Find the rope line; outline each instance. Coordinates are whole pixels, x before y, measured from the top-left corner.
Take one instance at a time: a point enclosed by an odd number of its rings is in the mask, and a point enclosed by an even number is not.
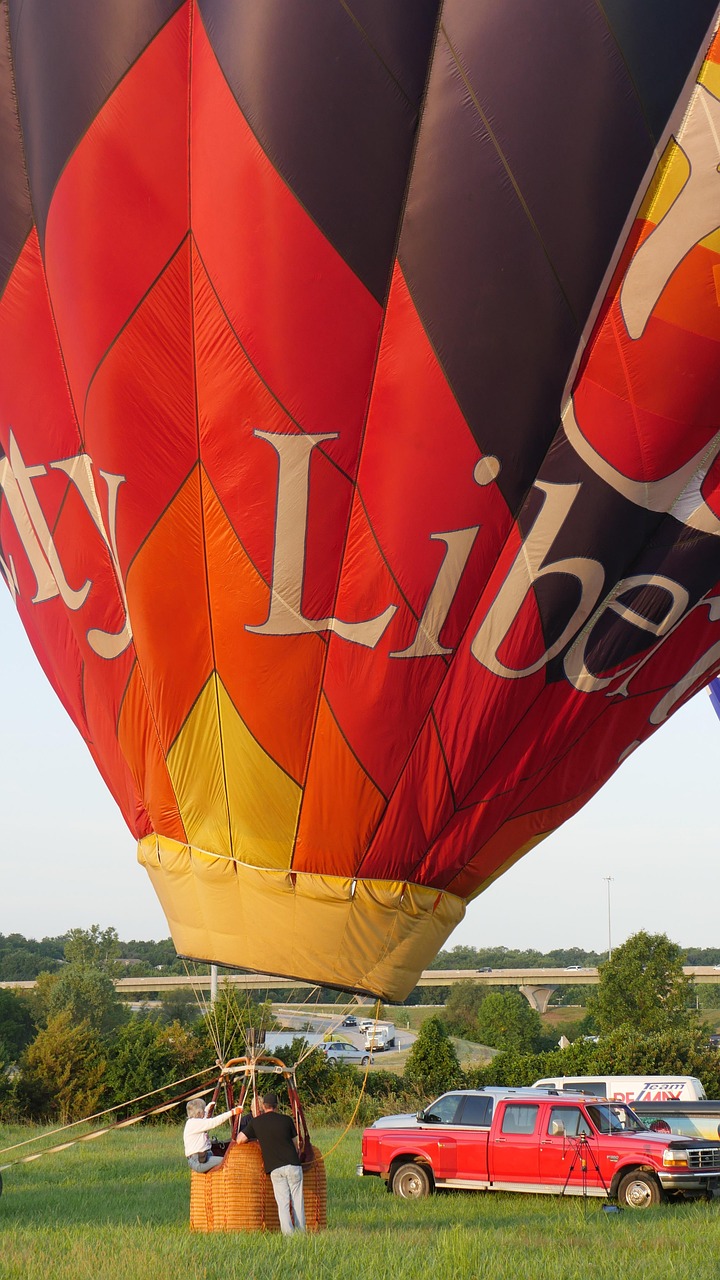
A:
[[[214,1084],[198,1092],[190,1090],[169,1102],[157,1105],[135,1116],[101,1128],[75,1138],[68,1142],[61,1143],[37,1152],[16,1159],[0,1166],[0,1173],[17,1165],[36,1161],[46,1155],[61,1152],[82,1142],[91,1141],[108,1133],[132,1126],[153,1115],[160,1114],[177,1106],[191,1096],[203,1097],[214,1090]],[[86,1122],[79,1120],[76,1124]],[[40,1135],[44,1137],[50,1135]],[[26,1144],[16,1144],[20,1146]]]
[[[148,1098],[193,1080],[207,1075],[209,1071],[214,1071],[216,1067],[208,1067],[178,1080],[170,1082],[135,1098],[118,1104],[91,1115],[56,1128],[1,1149],[0,1157],[9,1152],[67,1131],[82,1124],[89,1123],[126,1107],[131,1106]]]

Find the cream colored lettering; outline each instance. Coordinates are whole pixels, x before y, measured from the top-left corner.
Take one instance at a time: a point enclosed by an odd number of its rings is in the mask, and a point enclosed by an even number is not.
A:
[[[649,717],[649,722],[654,725],[658,725],[668,718],[678,702],[686,696],[693,688],[707,682],[708,675],[720,661],[720,640],[703,653],[681,680],[672,687],[656,705]],[[699,602],[694,608],[704,607],[708,609],[709,621],[714,623],[720,621],[720,597],[708,597]]]
[[[476,660],[494,674],[509,679],[519,679],[537,672],[562,651],[590,616],[603,587],[605,575],[602,565],[596,560],[585,557],[574,557],[545,564],[545,559],[579,492],[581,485],[559,485],[538,481],[536,487],[546,494],[541,511],[519,551],[472,643],[471,651]],[[580,585],[580,599],[559,636],[533,664],[521,669],[507,667],[496,655],[519,613],[528,594],[540,579],[559,574],[574,578]]]
[[[333,631],[343,639],[372,649],[376,646],[396,611],[396,606],[391,605],[375,618],[354,622],[346,622],[332,616],[319,619],[307,619],[302,610],[309,496],[310,466],[313,450],[324,441],[336,439],[338,433],[310,434],[279,434],[257,430],[254,435],[268,442],[278,455],[279,463],[278,487],[270,605],[267,618],[261,625],[247,625],[246,630],[255,634],[285,636]]]
[[[693,247],[720,227],[720,178],[718,172],[720,157],[720,101],[702,85],[698,85],[678,138],[678,145],[687,159],[689,172],[686,182],[668,210],[636,252],[625,275],[620,296],[620,305],[629,336],[635,340],[641,337],[651,314],[672,275]]]
[[[600,691],[629,673],[631,678],[638,666],[636,662],[606,678],[592,674],[586,664],[586,654],[594,629],[605,614],[613,613],[633,626],[659,637],[665,635],[683,615],[687,608],[689,597],[687,591],[678,583],[661,575],[634,575],[621,581],[616,588],[612,597],[601,604],[567,654],[564,660],[564,669],[569,680],[578,691],[587,693]],[[622,599],[624,593],[644,587],[652,587],[664,591],[669,597],[668,607],[660,622],[656,622]]]
[[[54,543],[53,537],[39,503],[32,483],[34,479],[47,474],[47,468],[42,464],[32,467],[26,467],[13,433],[10,432],[9,462],[16,480],[28,515],[50,569],[59,594],[67,608],[73,611],[79,610],[86,600],[92,584],[90,579],[86,579],[80,588],[72,588],[68,583]]]
[[[31,603],[39,603],[58,595],[58,588],[30,519],[16,479],[7,457],[3,457],[0,461],[0,486],[5,496],[10,514],[16,527],[21,542],[36,581],[36,589]],[[13,566],[8,565],[6,576],[13,592],[13,582],[16,590],[12,594],[17,595],[17,576]],[[14,444],[12,432],[10,438]]]
[[[26,465],[14,434],[9,432],[9,456],[0,460],[0,485],[6,497],[9,509],[38,586],[31,602],[37,604],[59,595],[66,607],[75,613],[85,604],[92,586],[92,580],[88,579],[77,589],[70,586],[59,558],[54,539],[38,500],[33,484],[34,480],[49,473],[43,464],[30,467]],[[49,469],[63,471],[74,486],[110,553],[126,619],[120,632],[113,634],[93,628],[88,631],[87,638],[91,648],[101,657],[114,658],[124,651],[131,639],[124,588],[118,561],[116,538],[117,492],[125,477],[100,472],[108,490],[108,528],[105,527],[97,496],[89,455],[81,454],[49,464]],[[11,588],[17,594],[17,577],[12,566],[12,581],[8,578]],[[7,577],[8,567],[2,564]]]
[[[389,653],[391,658],[411,658],[449,654],[452,650],[440,644],[439,637],[479,530],[479,526],[460,530],[431,534],[431,540],[440,541],[446,543],[446,551],[439,571],[417,628],[414,640],[406,649]]]
[[[107,486],[108,494],[108,525],[106,529],[101,511],[91,467],[91,460],[87,454],[80,454],[70,459],[53,462],[50,467],[64,472],[75,486],[110,554],[124,612],[123,626],[117,634],[90,627],[87,633],[87,639],[90,646],[99,656],[109,660],[118,656],[130,645],[132,634],[128,614],[127,600],[118,558],[116,532],[118,490],[125,480],[125,476],[99,471],[100,475]]]

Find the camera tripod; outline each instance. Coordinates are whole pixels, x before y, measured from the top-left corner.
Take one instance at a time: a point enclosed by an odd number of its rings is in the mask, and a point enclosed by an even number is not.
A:
[[[569,1139],[573,1149],[573,1154],[561,1195],[565,1195],[574,1171],[579,1163],[581,1174],[582,1195],[585,1214],[587,1210],[588,1188],[588,1162],[593,1167],[606,1194],[609,1195],[609,1190],[598,1163],[597,1157],[585,1134],[581,1134],[576,1139]]]

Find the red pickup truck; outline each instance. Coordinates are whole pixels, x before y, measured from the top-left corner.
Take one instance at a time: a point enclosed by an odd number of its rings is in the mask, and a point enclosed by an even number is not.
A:
[[[384,1178],[389,1190],[404,1198],[422,1198],[437,1188],[458,1188],[609,1197],[630,1208],[647,1208],[669,1197],[710,1197],[720,1189],[720,1141],[694,1140],[648,1131],[626,1104],[577,1095],[544,1093],[536,1090],[459,1090],[445,1095],[415,1116],[387,1117],[363,1132],[361,1176],[375,1175]]]

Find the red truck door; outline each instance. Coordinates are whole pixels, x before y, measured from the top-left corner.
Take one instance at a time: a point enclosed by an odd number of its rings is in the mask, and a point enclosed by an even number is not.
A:
[[[425,1117],[415,1132],[422,1146],[422,1152],[431,1164],[436,1178],[440,1180],[453,1179],[457,1176],[457,1148],[455,1120],[464,1101],[464,1095],[459,1092],[445,1094],[425,1110]]]
[[[530,1103],[500,1102],[498,1106],[496,1119],[490,1141],[490,1171],[493,1182],[537,1184],[539,1165],[539,1120],[540,1104]]]
[[[601,1185],[596,1166],[598,1139],[581,1107],[557,1106],[547,1109],[541,1127],[539,1154],[539,1179],[541,1183],[554,1186],[582,1187],[583,1183],[589,1188]]]
[[[491,1095],[469,1094],[465,1098],[455,1122],[454,1129],[457,1145],[456,1151],[457,1161],[457,1178],[471,1182],[486,1182],[488,1178],[488,1139],[492,1115],[493,1103]]]

